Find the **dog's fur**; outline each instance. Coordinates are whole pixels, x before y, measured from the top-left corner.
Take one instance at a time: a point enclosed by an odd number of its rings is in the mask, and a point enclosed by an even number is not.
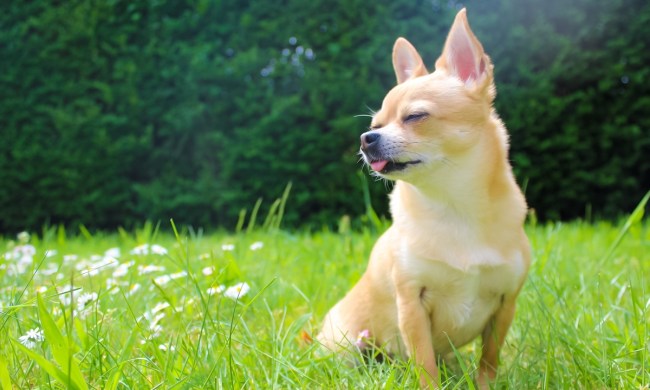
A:
[[[421,370],[421,386],[439,385],[436,354],[446,354],[481,335],[483,343],[478,379],[480,387],[486,388],[490,379],[495,377],[499,350],[513,318],[516,298],[524,282],[530,263],[529,244],[523,228],[527,207],[523,196],[515,181],[508,159],[508,136],[505,128],[492,106],[495,95],[492,63],[470,28],[463,8],[458,14],[450,30],[442,54],[435,64],[436,70],[429,74],[419,54],[409,42],[402,38],[397,39],[393,52],[393,63],[398,83],[385,97],[381,110],[373,116],[371,130],[361,135],[361,150],[366,163],[382,178],[396,181],[390,198],[393,224],[380,238],[373,249],[366,272],[349,293],[327,313],[318,340],[331,350],[344,353],[358,347],[355,341],[360,333],[390,355],[411,357]]]

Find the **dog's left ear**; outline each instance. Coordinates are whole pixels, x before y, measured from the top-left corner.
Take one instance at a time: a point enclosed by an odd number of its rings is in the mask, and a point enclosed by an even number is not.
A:
[[[492,75],[492,66],[489,58],[485,53],[481,44],[471,30],[467,18],[465,9],[463,7],[458,13],[448,35],[442,54],[436,62],[436,69],[445,71],[449,74],[458,78],[465,83],[466,86],[471,88],[485,85],[486,81],[491,81]]]
[[[392,58],[398,84],[402,83],[408,79],[426,75],[428,72],[421,57],[413,45],[404,38],[400,37],[396,41],[394,45]]]

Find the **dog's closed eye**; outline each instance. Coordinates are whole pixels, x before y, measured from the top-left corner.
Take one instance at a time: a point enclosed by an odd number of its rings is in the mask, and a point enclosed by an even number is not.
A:
[[[429,116],[429,114],[425,112],[417,112],[409,114],[403,118],[403,123],[407,124],[412,123],[418,122],[425,119]]]

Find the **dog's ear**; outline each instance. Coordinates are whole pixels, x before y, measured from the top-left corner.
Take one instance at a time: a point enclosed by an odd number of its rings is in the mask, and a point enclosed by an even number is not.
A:
[[[458,78],[468,86],[481,86],[486,80],[491,80],[492,72],[492,67],[489,57],[485,54],[481,44],[471,30],[468,22],[465,9],[463,7],[458,13],[448,35],[442,54],[436,62],[436,69],[445,71],[449,74]]]
[[[405,39],[400,37],[396,41],[394,45],[392,58],[398,84],[400,84],[409,79],[429,74],[421,57],[413,45]]]

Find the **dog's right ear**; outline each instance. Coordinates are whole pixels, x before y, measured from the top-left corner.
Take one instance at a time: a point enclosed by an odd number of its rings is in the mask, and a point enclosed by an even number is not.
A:
[[[400,37],[396,41],[394,45],[392,58],[398,84],[400,84],[409,79],[429,74],[421,57],[413,45],[404,38]]]

